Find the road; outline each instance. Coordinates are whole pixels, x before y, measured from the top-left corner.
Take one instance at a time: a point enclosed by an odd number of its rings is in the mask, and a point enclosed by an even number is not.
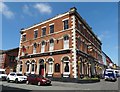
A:
[[[25,91],[30,90],[28,91],[33,90],[110,90],[107,92],[110,92],[112,90],[118,90],[118,81],[114,82],[112,82],[101,80],[100,82],[96,83],[87,83],[89,84],[85,83],[87,84],[74,83],[70,83],[60,82],[52,81],[52,86],[44,86],[30,85],[31,84],[27,85],[24,83],[18,83],[20,84],[12,83],[7,83],[6,81],[0,82],[0,83],[2,90],[27,90]]]

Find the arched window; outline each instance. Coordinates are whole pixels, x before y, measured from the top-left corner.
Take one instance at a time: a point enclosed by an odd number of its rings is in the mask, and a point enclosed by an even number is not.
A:
[[[35,71],[35,65],[36,65],[34,60],[33,59],[31,63],[32,65],[32,71],[30,71],[34,73]]]
[[[62,61],[63,61],[63,74],[66,74],[64,75],[69,74],[70,74],[70,65],[69,58],[68,57],[64,57]]]
[[[36,53],[37,44],[35,43],[34,42],[33,49],[33,53]]]
[[[41,53],[44,53],[45,51],[45,41],[42,41],[41,46]]]
[[[64,49],[68,49],[69,47],[69,37],[70,36],[66,35],[64,37]]]
[[[50,58],[48,60],[48,74],[53,74],[53,60],[54,59]]]
[[[55,65],[55,72],[60,72],[60,65],[61,64],[57,63]]]
[[[26,72],[30,72],[30,67],[29,69],[30,65],[30,62],[28,60],[26,63]]]
[[[50,44],[49,49],[51,52],[54,48],[54,40],[52,39],[50,39],[50,43],[49,41]]]
[[[24,56],[26,52],[26,50],[25,46],[22,46],[22,56]]]
[[[20,61],[20,68],[19,72],[22,72],[22,61]]]

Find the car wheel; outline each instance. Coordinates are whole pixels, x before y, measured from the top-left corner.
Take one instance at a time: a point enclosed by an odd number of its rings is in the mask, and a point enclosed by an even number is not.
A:
[[[7,81],[9,84],[10,81],[8,77]]]
[[[27,86],[29,83],[28,79],[26,82]]]
[[[15,83],[18,83],[18,79],[15,79]]]
[[[40,84],[42,83],[38,82],[38,86],[42,85]]]

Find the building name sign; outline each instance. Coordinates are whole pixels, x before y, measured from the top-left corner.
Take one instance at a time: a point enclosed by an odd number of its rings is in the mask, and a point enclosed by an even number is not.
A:
[[[31,55],[21,56],[20,59],[31,58],[44,56],[49,56],[62,54],[70,53],[71,50],[64,50],[62,51],[50,52],[45,53],[35,54]]]

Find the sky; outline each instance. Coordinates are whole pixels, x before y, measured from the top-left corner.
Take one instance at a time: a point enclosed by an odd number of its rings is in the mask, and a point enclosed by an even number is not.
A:
[[[82,18],[86,20],[90,27],[91,26],[93,31],[98,37],[102,42],[102,50],[111,58],[113,62],[117,64],[118,62],[118,3],[113,2],[109,2],[105,3],[106,2],[101,3],[87,2],[83,3],[83,2],[75,2],[67,3],[69,2],[64,3],[60,2],[52,2],[46,3],[42,2],[3,2],[5,3],[0,3],[0,17],[2,14],[2,24],[0,22],[0,25],[2,25],[2,47],[0,45],[0,49],[6,50],[9,49],[19,47],[20,37],[20,29],[29,27],[35,24],[45,20],[53,17],[59,14],[63,13],[67,11],[72,7],[76,7],[78,12],[82,17]]]

